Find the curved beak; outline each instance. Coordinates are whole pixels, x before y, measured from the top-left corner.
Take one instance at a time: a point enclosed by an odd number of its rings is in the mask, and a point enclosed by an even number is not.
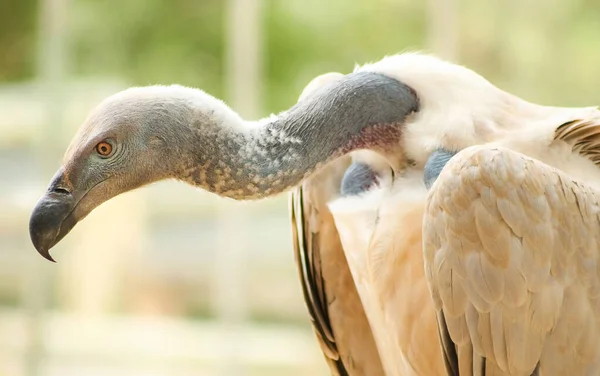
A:
[[[58,190],[49,190],[37,203],[30,218],[29,226],[30,236],[33,244],[40,255],[50,261],[55,262],[48,251],[62,239],[75,225],[79,221],[72,215],[75,204],[72,194],[66,191]]]
[[[74,190],[66,177],[62,169],[57,172],[44,195],[40,198],[32,212],[29,223],[29,229],[31,241],[40,255],[50,261],[55,262],[48,251],[67,235],[78,222],[86,216],[89,211],[83,209],[80,204],[82,200],[87,194],[89,190],[82,192],[76,189]]]

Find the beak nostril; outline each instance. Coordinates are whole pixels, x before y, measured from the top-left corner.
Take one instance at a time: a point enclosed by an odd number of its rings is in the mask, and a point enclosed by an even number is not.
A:
[[[63,195],[68,195],[72,193],[68,190],[64,188],[60,187],[55,187],[50,190],[51,192]]]

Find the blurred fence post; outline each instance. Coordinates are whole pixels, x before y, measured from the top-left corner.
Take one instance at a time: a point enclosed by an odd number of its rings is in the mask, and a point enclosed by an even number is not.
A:
[[[94,210],[85,220],[79,223],[71,235],[71,240],[68,254],[63,255],[61,262],[60,293],[65,309],[86,318],[91,318],[108,314],[120,305],[123,291],[130,292],[127,287],[123,288],[124,276],[136,269],[142,253],[145,239],[147,214],[146,207],[146,191],[142,189],[115,197]]]
[[[46,176],[51,177],[56,170],[60,155],[61,126],[64,120],[65,102],[64,80],[66,75],[68,54],[67,38],[68,30],[67,14],[70,0],[44,0],[40,2],[38,13],[38,44],[36,74],[45,102],[45,121],[35,139],[37,162]],[[41,366],[44,356],[44,314],[54,283],[54,272],[56,265],[49,263],[40,257],[35,257],[28,267],[24,293],[24,303],[27,313],[28,341],[24,356],[25,376],[36,376],[41,374]]]
[[[248,314],[245,286],[245,270],[248,266],[248,217],[248,206],[240,203],[222,200],[219,207],[218,222],[218,247],[215,257],[213,301],[215,312],[222,325],[223,333],[221,347],[223,354],[220,370],[221,375],[242,375],[244,372],[238,360],[238,354],[245,349],[238,347],[236,338]],[[225,24],[226,28],[226,57],[225,61],[226,91],[227,103],[244,117],[255,119],[259,114],[261,105],[262,67],[262,0],[228,0]]]
[[[427,14],[428,24],[428,44],[431,51],[440,57],[451,61],[456,62],[459,56],[459,4],[460,0],[428,0]]]

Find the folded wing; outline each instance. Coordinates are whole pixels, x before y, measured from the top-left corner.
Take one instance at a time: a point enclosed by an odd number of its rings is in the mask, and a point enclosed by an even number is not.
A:
[[[600,244],[600,194],[584,183],[572,180],[567,174],[522,154],[500,147],[478,146],[465,149],[450,160],[431,189],[423,222],[425,269],[436,311],[449,374],[458,375],[530,375],[538,372],[544,375],[585,375],[600,374],[600,266],[598,259]]]

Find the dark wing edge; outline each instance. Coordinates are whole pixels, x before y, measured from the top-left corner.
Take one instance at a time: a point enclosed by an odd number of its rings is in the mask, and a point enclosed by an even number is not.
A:
[[[300,279],[304,299],[309,313],[313,328],[330,369],[337,372],[337,376],[347,376],[348,372],[343,363],[336,344],[327,309],[327,299],[324,287],[324,282],[320,270],[319,246],[318,235],[311,232],[307,225],[305,214],[304,188],[300,185],[290,192],[289,207],[292,229],[292,236],[295,260]]]
[[[442,353],[444,360],[445,365],[448,376],[459,376],[459,366],[458,361],[457,350],[455,345],[450,336],[446,323],[444,315],[442,311],[437,311],[438,328],[438,332],[442,349]]]

